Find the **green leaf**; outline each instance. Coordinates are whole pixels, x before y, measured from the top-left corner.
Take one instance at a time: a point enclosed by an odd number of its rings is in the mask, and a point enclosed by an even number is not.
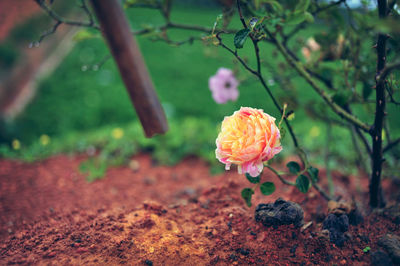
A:
[[[314,17],[311,13],[307,12],[305,12],[304,15],[305,15],[305,19],[307,22],[312,23],[314,22]]]
[[[307,193],[310,187],[310,183],[308,178],[304,175],[299,175],[296,180],[296,187],[303,193]]]
[[[272,0],[268,1],[264,1],[267,3],[271,5],[275,10],[279,12],[283,12],[283,8],[281,4],[277,1]]]
[[[235,47],[239,49],[242,48],[250,32],[250,30],[248,29],[243,29],[239,31],[235,34],[234,41],[234,43]]]
[[[318,182],[318,177],[319,171],[318,169],[311,166],[307,169],[307,171],[309,174],[312,182],[314,183]]]
[[[275,191],[275,187],[274,183],[270,182],[265,182],[260,185],[260,190],[263,195],[270,195]]]
[[[308,8],[310,4],[310,0],[300,0],[298,4],[296,5],[295,9],[295,13],[303,12],[307,11]]]
[[[256,177],[253,177],[247,173],[245,175],[249,182],[255,184],[259,183],[260,181],[260,175]]]
[[[363,250],[364,253],[367,253],[372,249],[368,246],[366,246]]]
[[[296,25],[302,23],[306,18],[305,12],[299,12],[301,13],[294,12],[296,13],[291,13],[287,18],[285,22],[286,25]]]
[[[275,0],[254,0],[254,5],[257,10],[261,7],[261,4],[267,4],[271,5],[273,9],[279,12],[282,12],[283,10],[283,8],[279,2]]]
[[[289,161],[291,162],[287,163],[287,165],[286,165],[290,172],[294,174],[298,174],[300,171],[300,166],[297,162],[293,161]]]
[[[254,193],[254,191],[250,188],[245,188],[241,191],[241,195],[242,197],[245,201],[248,207],[251,207],[252,203],[251,205],[251,200],[252,196]]]

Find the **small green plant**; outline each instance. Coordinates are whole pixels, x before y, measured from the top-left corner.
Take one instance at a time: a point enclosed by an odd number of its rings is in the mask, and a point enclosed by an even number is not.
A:
[[[366,246],[363,250],[364,253],[369,253],[371,249],[369,246]]]

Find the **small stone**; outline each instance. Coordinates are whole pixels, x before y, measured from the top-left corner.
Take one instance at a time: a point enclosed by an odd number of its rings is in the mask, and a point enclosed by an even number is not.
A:
[[[392,260],[394,264],[400,264],[400,237],[396,235],[388,234],[385,235],[378,239],[378,245],[380,246],[388,253]]]
[[[236,252],[242,254],[240,255],[248,256],[250,254],[250,250],[248,249],[242,248],[238,248],[236,251]]]
[[[349,225],[349,220],[347,215],[346,214],[342,214],[338,216],[334,214],[329,214],[323,223],[323,227],[322,228],[327,230],[329,231],[330,241],[341,248],[344,244],[346,238],[344,233],[348,231]]]
[[[153,262],[150,260],[146,259],[144,263],[146,264],[144,265],[151,266],[153,265]]]
[[[383,209],[378,210],[377,212],[385,217],[389,218],[390,219],[396,224],[400,224],[400,204],[394,204],[396,205],[389,206]]]
[[[350,203],[346,202],[342,202],[332,201],[332,200],[328,202],[328,213],[330,213],[338,215],[345,214],[349,214],[352,208],[352,206]]]
[[[136,160],[131,160],[129,163],[129,167],[132,171],[136,172],[140,169],[140,165],[138,161]]]
[[[262,222],[263,225],[267,227],[273,226],[288,225],[293,224],[297,227],[300,227],[303,223],[304,212],[300,206],[296,203],[290,201],[286,201],[280,198],[273,203],[259,204],[255,211],[255,220],[258,222]]]
[[[372,253],[371,256],[371,265],[374,266],[391,266],[392,264],[391,260],[387,253],[384,252],[380,250],[377,251]]]
[[[292,248],[291,246],[290,253],[291,253],[294,258],[296,256],[295,252],[296,254],[296,250],[298,246],[298,244],[295,244]]]

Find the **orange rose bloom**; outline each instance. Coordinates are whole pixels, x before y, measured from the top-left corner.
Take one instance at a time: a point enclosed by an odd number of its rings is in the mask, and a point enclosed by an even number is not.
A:
[[[218,160],[226,165],[226,170],[230,169],[231,164],[237,164],[239,173],[249,173],[252,177],[256,177],[262,172],[263,166],[263,162],[272,158],[275,154],[279,153],[282,149],[280,145],[280,132],[278,128],[275,124],[275,118],[266,114],[260,109],[255,109],[247,107],[243,107],[238,111],[234,112],[233,116],[225,117],[222,123],[221,130],[216,141],[217,148],[216,151],[216,156]]]

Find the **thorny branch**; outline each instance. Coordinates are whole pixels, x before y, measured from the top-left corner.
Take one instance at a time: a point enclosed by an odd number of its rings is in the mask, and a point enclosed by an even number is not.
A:
[[[249,35],[252,41],[255,52],[256,59],[257,63],[257,70],[254,70],[251,68],[238,56],[237,51],[234,51],[225,45],[222,41],[221,37],[217,33],[217,38],[221,46],[227,50],[232,54],[241,62],[244,67],[258,78],[269,95],[275,106],[279,111],[281,113],[283,113],[283,110],[279,103],[266,83],[261,71],[261,62],[258,44],[258,40],[254,38],[252,34]],[[306,169],[309,165],[308,161],[304,152],[300,147],[298,143],[297,139],[289,122],[286,116],[283,116],[284,121],[298,153],[301,160]],[[331,199],[327,193],[315,182],[311,182],[313,187],[326,199],[329,200]],[[240,19],[244,28],[246,29],[248,28],[243,16],[240,5],[240,0],[237,0],[237,6]],[[278,175],[278,177],[283,183],[288,184],[293,184],[288,182]],[[274,170],[271,170],[275,173],[278,173]],[[271,169],[270,167],[267,168]]]
[[[377,55],[376,80],[376,104],[374,124],[371,131],[372,143],[372,172],[370,184],[370,206],[374,208],[384,206],[385,204],[382,197],[381,182],[383,155],[382,144],[382,132],[385,115],[385,106],[386,102],[385,95],[385,85],[383,81],[385,76],[382,76],[382,73],[385,72],[386,56],[386,47],[387,35],[383,33],[379,33],[376,47]],[[378,9],[379,19],[384,19],[388,15],[387,0],[378,0]]]
[[[398,68],[400,68],[400,61],[398,61],[396,62],[391,64],[387,64],[379,73],[376,78],[377,82],[377,86],[380,85],[385,82],[386,78],[391,72],[392,71]]]

